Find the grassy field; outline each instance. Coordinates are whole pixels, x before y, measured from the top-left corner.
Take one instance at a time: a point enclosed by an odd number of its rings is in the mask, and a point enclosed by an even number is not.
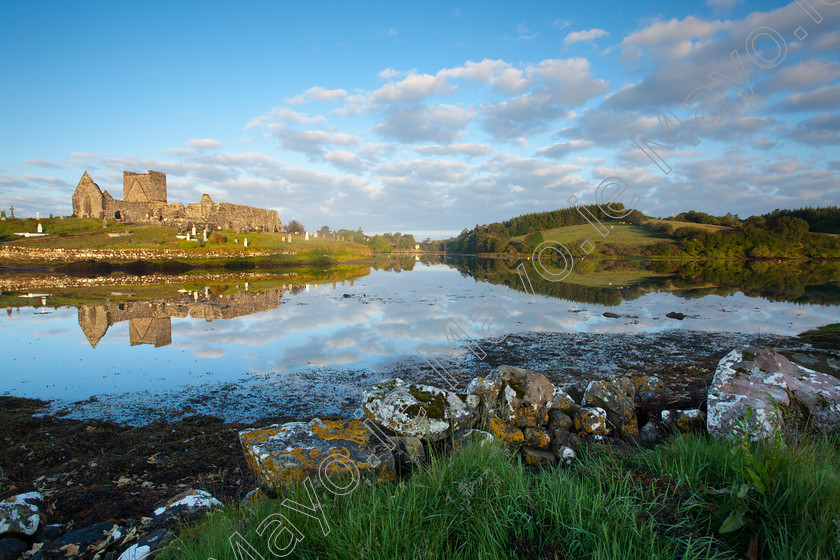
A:
[[[575,254],[579,252],[579,245],[588,239],[596,248],[600,245],[608,244],[618,247],[644,247],[659,243],[677,243],[673,237],[645,229],[636,225],[615,223],[606,226],[609,232],[605,238],[590,225],[582,225],[568,226],[542,231],[544,241],[554,241],[564,244]],[[675,229],[690,227],[709,232],[731,229],[727,227],[686,222],[659,220],[653,218],[649,221],[655,224],[662,223],[668,223],[673,225]],[[519,242],[525,239],[525,235],[512,238],[513,241]]]
[[[588,240],[594,245],[605,243],[623,246],[644,246],[672,239],[671,238],[650,232],[631,224],[617,224],[609,227],[609,234],[603,238],[591,225],[579,225],[550,229],[542,232],[545,241],[555,241],[563,244],[570,248],[579,246],[584,240]],[[511,238],[515,241],[522,241],[525,235]]]
[[[194,251],[199,259],[203,249],[222,251],[239,252],[246,249],[244,243],[247,238],[248,248],[253,251],[276,251],[310,259],[345,260],[368,256],[371,252],[367,246],[353,242],[319,238],[305,241],[303,236],[293,236],[292,244],[283,240],[286,234],[256,232],[241,234],[228,230],[219,231],[206,242],[186,241],[177,237],[177,229],[167,227],[138,225],[124,225],[114,220],[108,220],[108,227],[103,229],[101,220],[72,218],[52,219],[47,218],[37,221],[33,219],[0,221],[0,241],[24,247],[63,249],[123,249],[136,248],[172,249]],[[15,236],[13,232],[35,232],[39,221],[42,225],[45,233],[49,233],[49,237],[27,238]],[[109,237],[109,233],[122,233],[127,231],[132,235],[125,237]]]
[[[692,228],[707,232],[712,232],[724,230],[731,230],[732,228],[725,226],[706,224],[691,222],[668,220],[663,220],[655,218],[649,218],[648,220],[651,225],[657,225],[663,223],[671,224],[675,229],[686,228]]]
[[[840,443],[823,438],[791,445],[735,444],[702,436],[677,436],[654,449],[622,452],[595,444],[578,450],[578,460],[570,467],[554,467],[535,472],[504,453],[497,443],[467,446],[450,457],[436,457],[408,479],[395,484],[360,484],[344,495],[333,494],[318,486],[311,497],[300,487],[285,496],[304,507],[321,507],[311,516],[293,511],[278,500],[260,500],[243,508],[234,504],[212,514],[196,527],[182,529],[178,538],[156,558],[193,560],[273,557],[290,542],[291,524],[301,533],[290,558],[325,559],[551,559],[585,558],[625,560],[629,558],[690,559],[744,558],[751,544],[762,559],[840,558]],[[230,543],[242,547],[235,556]]]

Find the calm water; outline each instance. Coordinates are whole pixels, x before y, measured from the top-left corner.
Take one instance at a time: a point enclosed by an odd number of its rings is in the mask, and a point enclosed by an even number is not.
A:
[[[158,299],[124,297],[132,288],[113,288],[108,299],[54,307],[68,291],[51,290],[44,300],[18,292],[2,294],[6,309],[0,309],[1,394],[53,400],[53,409],[70,408],[74,416],[92,415],[137,423],[154,411],[209,412],[230,418],[245,419],[265,414],[305,414],[313,410],[335,412],[352,405],[365,385],[417,364],[416,349],[426,343],[443,351],[448,347],[443,322],[453,320],[475,339],[497,336],[506,328],[512,333],[603,333],[603,343],[638,333],[651,334],[672,329],[695,331],[791,335],[837,320],[840,295],[833,269],[794,283],[782,274],[775,287],[771,282],[743,288],[693,275],[687,282],[682,271],[645,271],[612,268],[568,278],[566,299],[549,295],[530,295],[504,285],[517,286],[516,272],[503,264],[466,259],[443,264],[408,262],[400,271],[367,269],[351,282],[278,284],[262,289],[226,282],[226,289],[188,287]],[[499,316],[487,331],[480,326],[490,311]],[[544,292],[556,286],[541,286],[533,274],[535,292]],[[669,311],[686,315],[682,321],[665,317]],[[764,270],[762,277],[778,273]],[[605,311],[621,317],[604,317]]]

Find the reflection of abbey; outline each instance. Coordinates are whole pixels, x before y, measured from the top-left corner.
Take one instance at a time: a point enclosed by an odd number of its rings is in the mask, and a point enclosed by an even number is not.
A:
[[[231,294],[215,294],[207,292],[184,292],[177,298],[98,305],[83,305],[78,308],[78,322],[91,346],[95,348],[111,325],[128,320],[130,345],[152,344],[156,347],[166,346],[172,343],[171,317],[186,318],[202,318],[208,321],[219,319],[230,319],[273,309],[279,306],[285,289],[271,289],[258,292],[239,292]],[[292,292],[300,291],[301,287],[290,287]]]
[[[72,197],[73,212],[76,217],[105,218],[115,218],[127,223],[164,225],[185,228],[232,229],[238,232],[258,231],[275,232],[284,231],[277,211],[230,203],[216,203],[205,193],[199,202],[185,205],[167,202],[166,174],[152,170],[142,174],[123,171],[123,199],[115,199],[107,190],[103,192],[85,170]]]

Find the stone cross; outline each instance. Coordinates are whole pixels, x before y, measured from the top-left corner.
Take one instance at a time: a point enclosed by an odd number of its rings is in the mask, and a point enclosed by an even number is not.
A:
[[[14,215],[14,206],[11,206],[10,209],[10,217],[12,218],[16,217]]]
[[[36,220],[39,220],[40,219],[40,215],[38,211],[36,211]]]

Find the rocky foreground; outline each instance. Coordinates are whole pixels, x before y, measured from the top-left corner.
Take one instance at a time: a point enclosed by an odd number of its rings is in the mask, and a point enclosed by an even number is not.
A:
[[[0,503],[0,558],[93,558],[129,560],[144,558],[173,538],[176,520],[190,519],[220,504],[206,488],[225,500],[241,496],[254,477],[258,483],[255,492],[279,496],[292,484],[322,484],[336,493],[344,491],[359,477],[386,482],[410,475],[431,451],[445,451],[474,438],[483,441],[495,439],[536,469],[554,464],[572,465],[581,445],[650,446],[672,433],[694,430],[728,438],[737,432],[753,439],[772,437],[774,433],[817,431],[836,434],[840,429],[840,381],[838,377],[808,369],[769,349],[744,347],[729,352],[718,364],[708,392],[676,391],[656,376],[635,374],[555,385],[542,373],[501,365],[485,376],[472,379],[466,387],[451,390],[394,379],[374,383],[364,391],[360,409],[354,417],[235,426],[191,419],[190,437],[184,437],[185,426],[144,432],[125,431],[122,446],[104,437],[105,423],[83,426],[89,437],[88,460],[75,459],[75,469],[66,471],[61,481],[41,479],[23,485],[14,483],[23,473],[6,470],[0,474],[7,499]],[[148,513],[126,517],[124,511],[103,508],[96,523],[96,504],[76,524],[60,517],[62,502],[87,485],[98,487],[100,505],[128,499]],[[140,449],[150,476],[117,477],[113,471],[94,479],[86,475],[130,447],[128,455]],[[58,464],[71,451],[44,442],[35,450],[10,444],[3,454],[12,458],[51,453],[46,459]],[[11,432],[38,420],[4,413],[0,418],[5,444],[12,443]],[[151,471],[182,468],[181,476],[162,483]],[[213,480],[195,463],[218,462],[219,476]],[[238,435],[239,444],[231,443],[223,433]],[[835,355],[822,363],[836,364]],[[67,428],[55,423],[56,432]]]

